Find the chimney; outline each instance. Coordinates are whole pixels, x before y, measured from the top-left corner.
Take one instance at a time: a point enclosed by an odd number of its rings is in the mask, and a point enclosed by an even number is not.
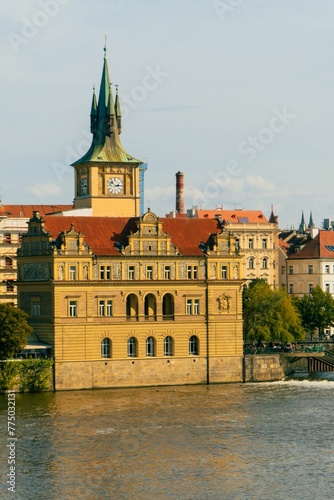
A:
[[[184,214],[184,176],[183,172],[180,171],[176,173],[176,213],[179,214]]]

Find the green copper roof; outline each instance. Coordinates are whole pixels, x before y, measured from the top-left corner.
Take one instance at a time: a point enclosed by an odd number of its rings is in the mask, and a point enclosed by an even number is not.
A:
[[[71,165],[73,166],[90,162],[134,163],[139,164],[142,162],[128,154],[124,149],[120,141],[121,114],[119,96],[116,96],[116,101],[114,102],[110,80],[108,65],[106,57],[106,46],[103,51],[105,51],[102,76],[98,100],[97,102],[94,88],[91,110],[91,131],[93,135],[92,143],[86,154]]]

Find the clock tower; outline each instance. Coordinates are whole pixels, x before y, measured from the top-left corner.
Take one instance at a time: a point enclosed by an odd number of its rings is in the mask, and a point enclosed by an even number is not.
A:
[[[120,137],[122,125],[122,117],[118,90],[116,86],[116,96],[114,101],[110,80],[106,52],[106,47],[104,47],[104,59],[102,76],[98,99],[97,101],[94,87],[91,109],[90,122],[90,129],[93,136],[91,146],[84,156],[72,164],[75,171],[75,186],[74,209],[91,209],[91,216],[130,217],[140,215],[140,166],[142,162],[128,154],[123,148],[120,141]]]

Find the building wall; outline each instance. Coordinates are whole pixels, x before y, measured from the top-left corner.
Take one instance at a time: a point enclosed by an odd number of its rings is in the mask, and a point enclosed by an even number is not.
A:
[[[234,252],[230,233],[217,234],[217,250],[193,255],[180,255],[173,246],[166,246],[166,235],[159,230],[153,231],[156,221],[150,226],[140,227],[123,254],[96,256],[84,242],[84,236],[73,229],[65,234],[63,242],[59,248],[49,246],[51,238],[42,228],[43,222],[36,217],[24,239],[18,256],[19,272],[19,306],[29,314],[29,320],[40,340],[52,346],[55,363],[55,389],[178,384],[217,382],[234,382],[242,380],[243,339],[242,334],[242,301],[241,256]],[[164,338],[172,337],[173,346],[172,355],[164,353]],[[112,302],[112,316],[101,315],[101,303],[106,304]],[[128,340],[132,337],[136,339],[136,355],[128,355]],[[110,352],[107,357],[100,348],[105,338],[110,340]],[[154,353],[147,352],[147,340],[150,336],[154,342]],[[190,352],[191,339],[197,337],[198,351]],[[172,311],[162,309],[166,295],[171,302]],[[147,237],[153,250],[145,250]],[[165,276],[166,262],[171,271]],[[227,271],[222,279],[222,267]],[[129,266],[133,267],[134,273],[129,272]],[[71,315],[75,303],[75,315]]]

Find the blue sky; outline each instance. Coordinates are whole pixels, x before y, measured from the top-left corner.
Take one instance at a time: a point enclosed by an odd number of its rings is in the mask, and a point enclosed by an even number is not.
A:
[[[161,216],[175,208],[175,173],[181,169],[185,175],[185,206],[261,209],[268,217],[272,203],[281,228],[298,226],[303,209],[307,221],[311,209],[316,225],[320,226],[324,217],[334,218],[333,181],[334,135],[333,106],[334,76],[334,1],[327,0],[131,0],[0,0],[2,69],[1,74],[1,118],[2,172],[0,184],[3,204],[71,203],[74,195],[73,171],[68,165],[80,157],[90,145],[89,116],[93,84],[99,86],[102,68],[104,39],[107,34],[108,58],[111,80],[118,85],[123,109],[122,144],[130,154],[148,162],[145,184],[145,205]]]

